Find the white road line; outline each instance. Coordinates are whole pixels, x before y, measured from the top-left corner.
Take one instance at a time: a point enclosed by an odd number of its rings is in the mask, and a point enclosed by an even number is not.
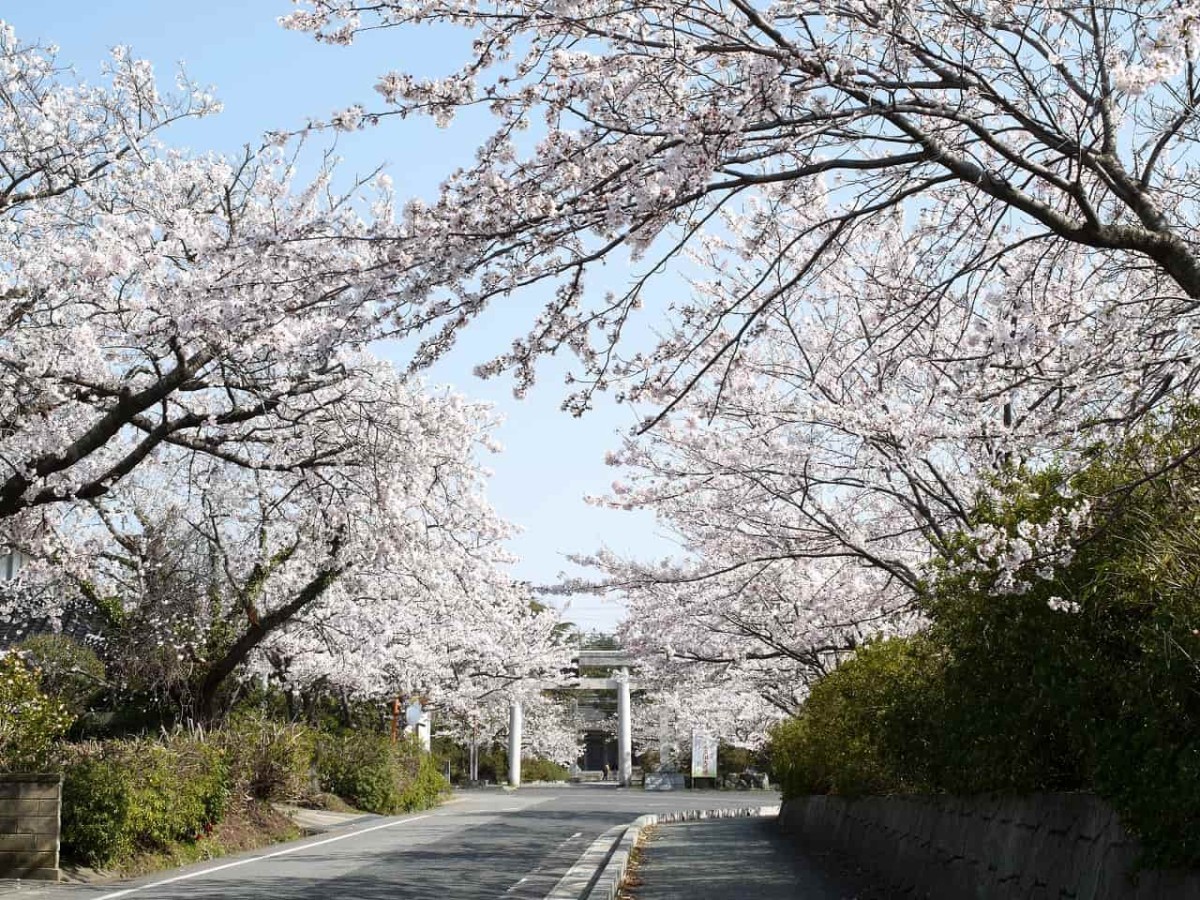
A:
[[[482,813],[509,812],[520,811],[558,799],[558,795],[553,795],[547,797],[534,799],[520,806],[515,806],[496,808],[490,810],[483,808],[478,811]]]
[[[510,894],[517,890],[520,886],[532,877],[539,876],[548,868],[549,864],[544,864],[539,866],[508,888],[505,893]],[[565,846],[574,840],[582,836],[583,832],[576,832],[559,843],[549,855],[550,856],[561,851]]]
[[[567,838],[562,841],[555,847],[553,852],[557,852],[561,850],[569,843],[577,838],[582,836],[583,832],[575,832]]]
[[[432,814],[424,814],[400,820],[392,821],[351,832],[288,848],[260,856],[234,861],[202,870],[157,881],[150,884],[125,889],[100,896],[94,900],[113,900],[153,888],[202,877],[228,869],[288,855],[312,848],[329,844],[387,828],[395,827],[431,817]]]

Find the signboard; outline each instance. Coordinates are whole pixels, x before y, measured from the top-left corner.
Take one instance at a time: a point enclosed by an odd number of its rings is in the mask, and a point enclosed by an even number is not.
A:
[[[696,730],[693,734],[692,741],[692,766],[691,773],[693,778],[717,778],[718,739],[705,732]]]
[[[416,701],[408,706],[406,712],[406,721],[409,726],[417,726],[422,718],[423,711],[420,703]]]

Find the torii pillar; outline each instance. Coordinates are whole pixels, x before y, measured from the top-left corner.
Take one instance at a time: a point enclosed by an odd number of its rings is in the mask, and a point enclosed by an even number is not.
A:
[[[510,711],[509,742],[509,785],[514,788],[519,787],[521,782],[521,760],[523,717],[522,703],[519,699],[511,702]]]
[[[621,786],[628,787],[632,784],[632,759],[630,686],[628,669],[622,668],[614,679],[617,683],[618,717],[618,782]]]

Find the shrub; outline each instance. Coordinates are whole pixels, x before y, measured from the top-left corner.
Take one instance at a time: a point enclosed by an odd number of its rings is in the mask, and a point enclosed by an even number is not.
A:
[[[740,773],[761,768],[763,764],[762,754],[748,748],[721,742],[718,748],[718,770],[723,773]]]
[[[479,748],[477,768],[478,777],[482,780],[493,783],[499,783],[507,779],[508,773],[508,757],[506,745],[499,743],[495,743],[490,746],[484,745]]]
[[[528,782],[565,782],[569,776],[567,769],[559,764],[547,759],[536,757],[534,758],[522,758],[522,780]]]
[[[142,739],[78,746],[65,771],[63,809],[63,848],[69,855],[91,865],[104,866],[139,848],[165,848],[177,841],[192,841],[211,830],[224,814],[228,795],[228,774],[219,748],[184,735],[175,735],[160,741]]]
[[[317,765],[321,788],[337,795],[359,809],[386,815],[433,806],[446,783],[431,756],[423,752],[415,738],[408,737],[394,745],[386,735],[358,731],[334,736],[323,736],[318,745]]]
[[[360,733],[349,733],[335,736],[323,735],[318,745],[317,758],[318,775],[322,789],[335,794],[357,808],[382,814],[390,814],[398,808],[399,802],[397,781],[390,742],[386,736]]]
[[[45,693],[63,702],[70,711],[77,715],[88,710],[102,690],[106,673],[104,664],[90,648],[64,635],[45,634],[27,638],[17,648],[26,653],[40,671],[40,686]]]
[[[102,867],[127,854],[132,848],[131,814],[133,801],[133,787],[130,774],[118,760],[99,757],[83,757],[66,768],[63,787],[62,812],[62,845],[64,853],[90,866]]]
[[[60,701],[47,696],[39,686],[40,671],[21,653],[0,651],[0,771],[40,771],[50,766],[54,743],[69,729],[72,719]]]
[[[431,808],[437,805],[440,797],[449,787],[444,775],[435,757],[429,753],[421,752],[418,747],[418,763],[414,773],[410,768],[411,776],[401,791],[400,798],[400,809],[408,812]]]
[[[228,774],[219,747],[182,735],[176,735],[162,742],[146,740],[127,742],[122,749],[123,763],[136,771],[131,825],[136,843],[145,846],[165,846],[174,841],[194,839],[208,830],[222,818],[228,798]]]
[[[1098,457],[1065,488],[1056,472],[1015,475],[1004,491],[1005,504],[980,505],[980,519],[1013,534],[1021,521],[1044,522],[1047,506],[1061,505],[1060,492],[1091,499],[1096,529],[1050,579],[1027,577],[1029,588],[1021,597],[989,597],[987,581],[976,586],[961,578],[948,581],[930,602],[931,637],[949,648],[955,663],[949,670],[948,720],[967,739],[961,767],[937,778],[946,789],[1092,789],[1113,803],[1127,828],[1142,839],[1148,863],[1187,866],[1200,861],[1200,698],[1195,689],[1200,670],[1200,591],[1200,523],[1195,506],[1200,470],[1193,456],[1200,433],[1196,412],[1184,410],[1162,431],[1149,431]],[[1048,606],[1057,597],[1075,603],[1077,613],[1056,612]]]
[[[234,795],[268,801],[294,801],[309,793],[316,746],[316,733],[306,725],[278,721],[257,712],[239,714],[223,729],[214,733],[213,739],[223,751],[229,771],[231,789]]]
[[[806,794],[837,794],[851,796],[912,790],[920,787],[897,762],[891,750],[899,743],[896,736],[921,731],[919,724],[921,700],[934,694],[940,661],[934,648],[920,637],[871,641],[814,686],[799,716],[775,726],[771,739],[772,774],[786,798]]]

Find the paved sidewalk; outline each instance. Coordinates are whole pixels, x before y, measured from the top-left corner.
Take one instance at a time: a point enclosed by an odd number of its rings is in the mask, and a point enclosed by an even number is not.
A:
[[[376,818],[370,814],[361,812],[345,813],[310,809],[284,804],[274,804],[274,808],[291,818],[297,826],[310,834],[322,833],[351,823]]]
[[[654,827],[641,845],[640,859],[633,878],[620,896],[642,900],[790,900],[849,900],[868,896],[845,875],[834,870],[827,858],[803,856],[792,842],[777,832],[774,818],[747,818],[703,821]]]

